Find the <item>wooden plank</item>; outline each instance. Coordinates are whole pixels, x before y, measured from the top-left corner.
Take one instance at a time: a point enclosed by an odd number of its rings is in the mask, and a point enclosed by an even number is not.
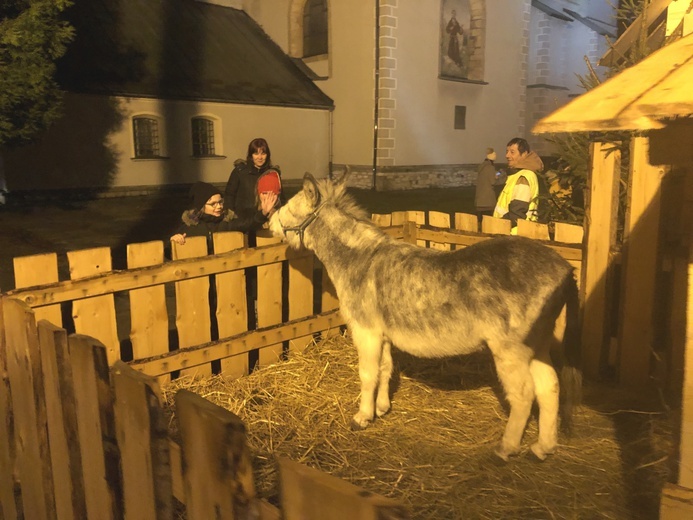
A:
[[[297,320],[255,331],[250,331],[228,338],[223,339],[196,347],[173,352],[148,359],[131,361],[130,366],[149,375],[156,376],[184,368],[191,367],[207,362],[211,359],[220,359],[281,342],[315,333],[336,330],[345,323],[337,309],[319,315]]]
[[[156,380],[132,369],[124,363],[118,361],[112,366],[111,373],[115,397],[114,408],[116,427],[116,436],[121,459],[123,490],[123,511],[126,518],[167,520],[173,518],[172,479],[169,451],[168,424],[162,408],[159,387]]]
[[[75,327],[75,331],[79,334],[88,335],[97,339],[106,346],[109,365],[120,359],[120,347],[117,332],[114,299],[112,294],[91,298],[75,300],[72,305],[72,310]],[[108,247],[67,252],[67,256],[70,269],[70,275],[72,279],[78,279],[98,274],[109,273],[112,269],[111,251]]]
[[[464,213],[455,213],[454,218],[454,225],[455,229],[465,231],[478,232],[479,228],[478,217],[475,215]]]
[[[113,397],[111,392],[106,347],[95,339],[84,335],[70,335],[68,341],[75,394],[76,422],[79,438],[88,518],[96,518],[104,520],[122,518],[121,504],[122,496],[120,485],[120,465],[116,440],[113,410]]]
[[[220,338],[226,338],[248,330],[248,313],[246,277],[244,269],[217,274],[215,278],[217,295],[216,319]],[[227,232],[225,233],[215,233],[213,238],[215,254],[247,248],[247,236],[239,232]],[[221,360],[221,372],[224,376],[235,378],[248,374],[249,370],[248,354],[244,354]]]
[[[179,350],[206,343],[211,340],[211,323],[209,294],[210,282],[207,276],[178,282],[175,283],[176,304],[176,326],[178,334]],[[208,252],[207,237],[189,237],[182,246],[172,241],[172,256],[174,260],[196,258],[207,256]],[[181,371],[181,376],[204,377],[212,374],[211,364],[197,366],[193,369]]]
[[[241,420],[231,412],[220,407],[189,391],[181,390],[175,396],[176,411],[181,435],[187,515],[188,520],[230,520],[238,518],[249,518],[248,508],[255,496],[251,457],[246,444],[246,430]]]
[[[262,328],[277,324],[282,322],[282,263],[278,263],[257,267],[257,328]],[[271,364],[280,360],[283,354],[283,344],[279,343],[260,349],[258,362],[262,366]],[[281,239],[270,236],[262,236],[259,232],[256,239],[258,247],[279,243]]]
[[[687,316],[685,350],[684,380],[683,385],[681,425],[681,435],[679,449],[680,462],[679,467],[679,484],[689,489],[693,489],[693,241],[690,237],[687,291]]]
[[[372,214],[371,219],[374,223],[380,227],[388,227],[392,225],[392,214]]]
[[[484,215],[482,219],[481,232],[489,234],[496,234],[509,235],[511,232],[511,223],[509,220],[496,218],[486,215]]]
[[[485,240],[493,239],[493,236],[474,234],[468,234],[454,230],[450,230],[444,231],[426,227],[421,227],[417,229],[417,236],[425,240],[430,240],[443,241],[453,244],[467,246],[472,245]],[[578,261],[582,260],[582,249],[580,245],[556,244],[549,241],[543,241],[544,245],[556,251],[564,258],[569,261]]]
[[[614,145],[602,143],[592,143],[590,147],[591,172],[588,178],[588,197],[585,213],[585,257],[583,261],[581,287],[581,298],[583,302],[582,322],[583,368],[586,374],[595,377],[600,375],[602,364],[607,361],[607,355],[611,302],[613,280],[611,274],[612,259],[610,252],[616,238],[619,184],[620,178],[620,153],[616,151],[610,152]]]
[[[648,138],[638,137],[631,140],[630,159],[630,197],[629,214],[626,222],[624,242],[624,254],[622,278],[622,310],[619,331],[620,362],[619,369],[619,380],[627,386],[641,386],[649,383],[650,361],[653,337],[653,313],[659,237],[661,184],[665,171],[662,167],[652,167],[648,161]]]
[[[75,427],[77,420],[72,372],[69,357],[67,334],[65,330],[54,325],[45,319],[38,323],[38,330],[42,370],[44,380],[46,411],[56,507],[58,519],[87,518],[86,501],[78,430]]]
[[[278,457],[281,494],[281,506],[284,520],[376,520],[381,518],[406,519],[410,517],[405,507],[393,500],[364,490],[348,482],[315,469],[298,463],[284,457]]]
[[[174,441],[169,439],[169,448],[172,479],[172,486],[173,496],[184,505],[186,503],[185,492],[185,487],[183,479],[183,472],[182,453],[180,445]]]
[[[10,291],[4,294],[21,300],[33,308],[57,303],[157,285],[164,283],[181,281],[254,266],[271,264],[293,258],[312,255],[311,251],[290,249],[284,243],[276,245],[242,250],[218,255],[167,262],[163,265],[102,274],[79,280],[70,280],[42,286]]]
[[[8,374],[8,355],[6,339],[6,330],[4,324],[3,312],[2,308],[5,298],[0,296],[0,424],[0,518],[19,518],[18,511],[22,510],[19,489],[19,483],[16,479],[15,468],[15,460],[16,450],[13,421],[12,398]]]
[[[582,244],[584,236],[584,230],[583,226],[569,224],[565,223],[557,222],[553,224],[555,229],[554,236],[554,240],[557,242],[567,243]]]
[[[450,214],[436,211],[428,211],[428,224],[433,227],[447,229],[451,228]],[[429,247],[440,250],[448,251],[451,250],[450,244],[442,242],[435,242],[431,241]]]
[[[133,359],[142,358],[168,352],[169,348],[168,333],[169,328],[168,313],[166,303],[165,286],[161,284],[145,288],[129,291],[131,329],[130,336],[133,352]],[[162,241],[154,241],[146,243],[128,244],[127,249],[127,265],[129,269],[141,267],[158,265],[164,263],[164,250]]]
[[[16,468],[18,480],[21,484],[21,495],[24,517],[28,519],[51,519],[57,516],[53,493],[53,482],[50,464],[50,452],[47,425],[45,395],[41,368],[38,336],[34,316],[30,308],[18,300],[10,299],[3,299],[2,310],[6,337],[7,367],[12,398],[12,408],[14,415],[14,435],[16,450]]]
[[[57,253],[47,253],[31,256],[17,257],[13,258],[15,282],[15,288],[21,288],[47,284],[59,281]],[[45,319],[58,326],[62,326],[62,318],[60,305],[49,305],[35,310],[35,318],[38,323],[41,319]]]
[[[661,499],[659,516],[660,520],[690,520],[693,516],[693,489],[675,485],[667,482],[663,486]]]
[[[517,235],[540,240],[549,240],[548,225],[521,219],[517,221]]]
[[[288,292],[288,320],[294,320],[307,317],[313,314],[313,291],[314,257],[307,257],[288,261],[288,268],[289,283]],[[302,352],[309,345],[313,342],[313,336],[309,335],[292,339],[289,344],[289,350]]]
[[[391,213],[391,226],[401,226],[405,222],[409,220],[409,211],[396,211]]]
[[[426,224],[426,213],[423,211],[415,211],[409,210],[411,211],[407,211],[407,221],[416,223],[418,226],[422,226]],[[416,244],[421,247],[426,247],[427,245],[426,241],[417,238]]]

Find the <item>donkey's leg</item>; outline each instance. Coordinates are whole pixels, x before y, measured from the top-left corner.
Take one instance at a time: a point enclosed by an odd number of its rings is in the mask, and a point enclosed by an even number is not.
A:
[[[393,367],[391,352],[391,343],[389,339],[385,339],[382,344],[382,351],[379,368],[379,379],[376,403],[376,413],[379,418],[388,412],[390,408],[389,385]]]
[[[530,348],[520,343],[507,344],[500,350],[491,348],[494,355],[497,374],[506,394],[510,407],[510,414],[502,440],[495,452],[498,456],[507,461],[510,456],[516,454],[520,451],[520,444],[525,427],[530,414],[534,396],[534,383],[529,369],[530,355]]]
[[[557,420],[559,404],[559,385],[557,375],[551,363],[548,354],[541,359],[535,358],[530,363],[530,370],[534,383],[536,396],[539,407],[539,432],[538,441],[531,446],[531,450],[540,460],[544,460],[547,455],[554,452],[557,444]]]
[[[358,351],[359,365],[359,373],[361,384],[360,409],[353,417],[351,425],[352,429],[363,429],[373,420],[374,412],[375,391],[378,384],[383,339],[381,334],[373,330],[363,328],[357,324],[351,323],[352,336]]]

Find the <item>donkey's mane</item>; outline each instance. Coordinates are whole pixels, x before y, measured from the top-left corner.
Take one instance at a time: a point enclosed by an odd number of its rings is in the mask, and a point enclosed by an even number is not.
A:
[[[338,209],[351,216],[359,220],[364,220],[369,221],[369,217],[367,212],[357,204],[353,197],[347,191],[345,182],[334,183],[328,179],[319,179],[317,184],[321,197],[322,201],[334,204]]]

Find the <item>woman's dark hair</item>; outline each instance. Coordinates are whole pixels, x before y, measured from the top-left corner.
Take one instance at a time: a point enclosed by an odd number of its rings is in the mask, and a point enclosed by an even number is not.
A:
[[[264,150],[267,155],[265,166],[271,166],[271,154],[269,146],[267,142],[264,138],[255,138],[249,143],[248,148],[247,156],[246,160],[248,165],[253,165],[252,156],[255,153],[260,150]]]

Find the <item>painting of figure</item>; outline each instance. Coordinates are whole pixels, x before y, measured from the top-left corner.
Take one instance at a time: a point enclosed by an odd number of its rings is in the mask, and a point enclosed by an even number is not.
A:
[[[440,77],[446,79],[467,79],[469,70],[469,46],[470,12],[468,0],[441,0]]]

